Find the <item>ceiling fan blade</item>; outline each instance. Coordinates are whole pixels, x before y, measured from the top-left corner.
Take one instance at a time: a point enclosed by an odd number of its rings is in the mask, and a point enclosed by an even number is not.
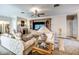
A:
[[[39,13],[39,15],[45,15],[45,13]]]
[[[60,6],[60,4],[54,4],[54,7],[56,7]]]

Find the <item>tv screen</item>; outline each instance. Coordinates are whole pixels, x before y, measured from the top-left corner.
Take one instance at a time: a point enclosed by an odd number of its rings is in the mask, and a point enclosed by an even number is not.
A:
[[[43,25],[44,27],[44,24],[36,24],[35,27],[36,30],[40,29]]]
[[[41,27],[45,25],[45,23],[43,22],[35,22],[33,25],[33,29],[36,30],[40,29]]]

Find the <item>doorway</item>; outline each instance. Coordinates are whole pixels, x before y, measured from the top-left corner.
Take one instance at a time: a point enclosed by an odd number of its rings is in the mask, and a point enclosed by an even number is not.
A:
[[[78,28],[78,22],[77,15],[68,15],[67,18],[67,35],[68,37],[76,39],[77,38]]]

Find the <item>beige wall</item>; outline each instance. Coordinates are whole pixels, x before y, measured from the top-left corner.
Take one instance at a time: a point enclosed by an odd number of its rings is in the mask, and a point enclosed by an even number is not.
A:
[[[67,34],[66,33],[66,26],[67,28],[66,19],[66,15],[62,15],[58,16],[53,16],[52,19],[52,23],[51,21],[52,26],[51,24],[52,30],[53,31],[57,34],[59,33],[59,30],[61,27],[62,31],[62,35],[64,38]]]

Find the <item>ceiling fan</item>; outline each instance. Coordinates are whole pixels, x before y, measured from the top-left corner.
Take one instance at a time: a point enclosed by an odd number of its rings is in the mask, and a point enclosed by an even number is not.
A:
[[[32,17],[40,17],[45,15],[45,13],[41,12],[37,11],[39,10],[35,10],[30,12],[25,12],[23,11],[20,13],[25,14],[26,14]]]
[[[45,15],[45,13],[41,12],[41,9],[37,8],[33,8],[31,9],[32,13],[32,16],[40,17]]]
[[[31,11],[25,12],[24,11],[20,13],[25,14],[26,14],[32,17],[39,17],[47,15],[43,12],[42,12],[40,8],[34,7],[29,10]],[[60,6],[60,4],[54,4],[53,7],[55,8]]]
[[[35,16],[40,17],[45,15],[45,13],[40,12],[39,13],[36,9],[33,14],[32,12],[32,16]]]
[[[45,13],[41,12],[39,12],[39,8],[35,8],[34,7],[32,16],[36,16],[40,17],[45,15]],[[60,4],[54,4],[53,8],[54,7],[55,8],[60,6]]]
[[[45,13],[41,13],[40,11],[40,13],[36,10],[34,11],[36,12],[31,15],[34,16],[40,17],[45,15]]]

